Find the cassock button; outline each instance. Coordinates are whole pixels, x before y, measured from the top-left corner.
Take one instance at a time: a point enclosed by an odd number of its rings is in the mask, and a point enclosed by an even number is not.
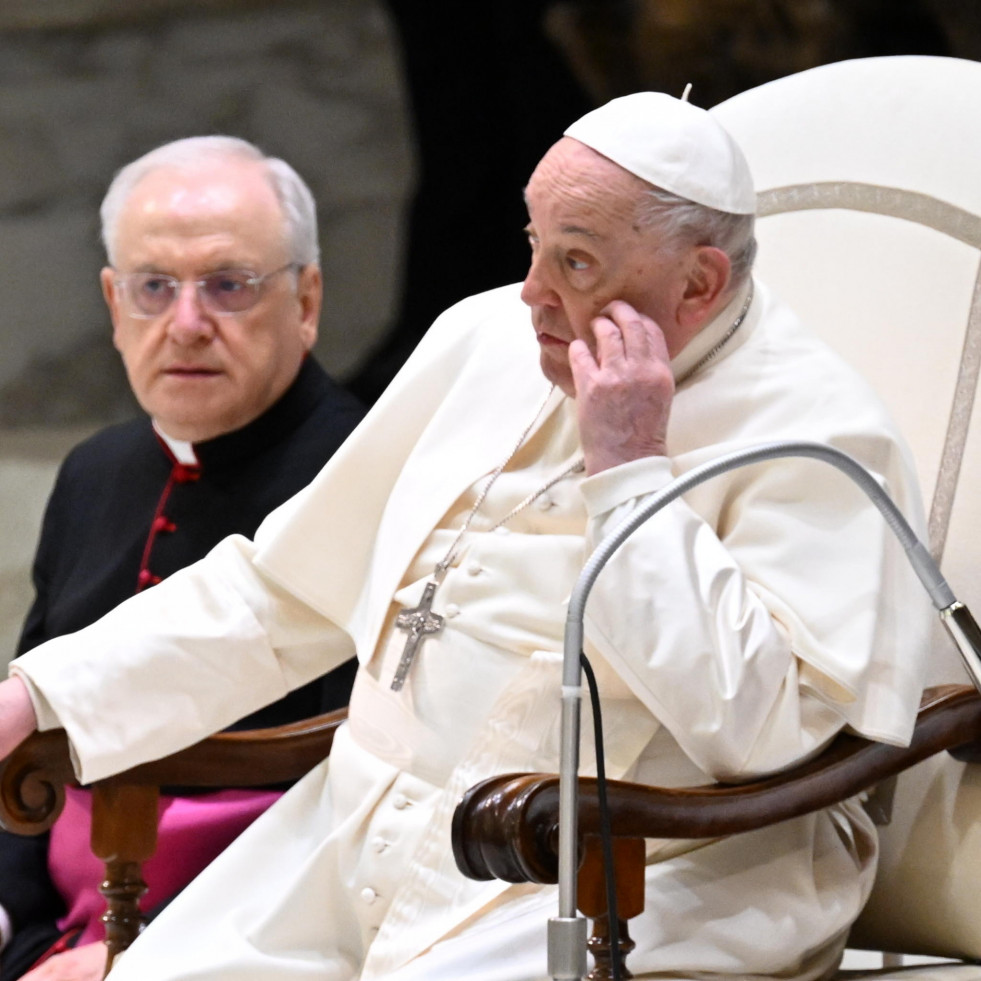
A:
[[[552,507],[554,502],[549,494],[545,493],[539,497],[536,503],[537,508],[541,511],[547,511]]]
[[[177,464],[173,467],[172,474],[173,478],[176,483],[186,483],[195,481],[200,478],[200,467],[181,464]]]
[[[165,516],[161,515],[153,521],[153,530],[157,532],[172,532],[176,530],[177,526]]]
[[[483,571],[480,563],[476,560],[471,560],[466,567],[467,574],[471,576],[477,576]]]
[[[460,613],[460,607],[454,603],[450,603],[445,606],[444,615],[448,618],[456,618]]]
[[[388,842],[380,836],[377,836],[372,839],[371,845],[373,850],[377,853],[385,851],[388,846]]]
[[[366,887],[361,890],[360,897],[365,904],[370,905],[374,903],[377,898],[377,894],[375,890],[370,887]]]
[[[510,534],[510,529],[502,524],[493,530],[500,536],[505,536]]]
[[[405,809],[410,803],[408,799],[404,794],[399,793],[394,796],[392,803],[394,808],[400,810]]]

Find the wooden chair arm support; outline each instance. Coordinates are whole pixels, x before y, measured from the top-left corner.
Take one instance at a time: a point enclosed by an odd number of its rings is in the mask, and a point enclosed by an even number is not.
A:
[[[23,742],[0,765],[0,823],[5,829],[20,834],[39,834],[49,829],[64,806],[65,785],[77,785],[69,756],[67,736],[62,729],[34,734]]]
[[[295,723],[264,729],[222,732],[165,758],[145,763],[97,783],[106,786],[152,786],[171,785],[213,787],[261,786],[300,778],[328,755],[336,729],[346,717],[346,708]],[[0,766],[0,825],[19,834],[37,834],[49,829],[64,805],[64,786],[78,786],[71,764],[65,732],[60,729],[29,736]]]
[[[970,686],[944,686],[925,693],[910,747],[895,747],[842,733],[817,757],[789,771],[759,781],[737,785],[720,784],[689,788],[659,788],[617,781],[608,782],[612,829],[615,836],[634,838],[715,838],[752,830],[830,806],[867,789],[938,752],[964,746],[981,740],[981,696]],[[498,878],[510,882],[557,882],[558,776],[542,774],[507,774],[484,781],[467,791],[454,813],[452,833],[454,855],[461,872],[474,879]],[[599,833],[599,817],[595,779],[580,779],[579,836]]]
[[[151,761],[92,784],[92,852],[106,864],[106,876],[99,890],[107,899],[105,922],[108,972],[118,954],[128,948],[138,934],[144,921],[138,903],[146,891],[141,865],[155,853],[157,841],[158,793],[159,786],[238,787],[259,786],[297,780],[328,756],[336,729],[347,716],[346,708],[303,721],[273,728],[219,733],[166,758]],[[20,834],[38,834],[51,827],[64,805],[66,785],[77,786],[64,730],[57,730],[31,735],[0,766],[0,825]]]

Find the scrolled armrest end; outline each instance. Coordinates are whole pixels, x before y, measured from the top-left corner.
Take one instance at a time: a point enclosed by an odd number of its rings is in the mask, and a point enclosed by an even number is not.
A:
[[[66,785],[78,785],[71,765],[67,737],[63,730],[53,730],[45,733],[36,733],[20,744],[0,766],[0,824],[7,830],[18,834],[33,835],[42,833],[50,828],[64,807]]]

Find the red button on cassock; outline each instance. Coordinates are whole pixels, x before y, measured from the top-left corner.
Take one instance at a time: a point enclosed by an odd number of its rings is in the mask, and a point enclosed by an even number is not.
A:
[[[173,469],[173,478],[175,482],[180,483],[192,482],[198,480],[200,476],[200,468],[181,464],[177,464]]]

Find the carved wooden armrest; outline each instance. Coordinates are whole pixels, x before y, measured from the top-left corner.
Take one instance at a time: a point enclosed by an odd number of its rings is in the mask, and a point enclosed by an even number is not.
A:
[[[647,838],[713,838],[744,832],[808,813],[846,799],[936,753],[981,741],[981,697],[972,687],[951,685],[926,691],[910,747],[890,746],[847,734],[840,735],[817,757],[791,770],[763,780],[735,785],[721,784],[688,788],[662,788],[617,781],[608,781],[612,828],[615,836]],[[506,774],[481,782],[465,793],[453,817],[453,848],[458,867],[470,878],[553,884],[557,879],[558,776],[553,774]],[[595,779],[580,778],[579,831],[583,836],[599,833],[599,816]]]
[[[219,733],[163,759],[148,762],[94,784],[112,785],[233,787],[258,786],[299,779],[329,754],[335,730],[347,716],[346,708],[301,721],[272,728]],[[61,729],[29,736],[0,766],[0,823],[9,830],[22,834],[37,834],[49,829],[62,809],[65,786],[78,786],[70,761],[67,738]]]
[[[138,901],[146,891],[141,865],[155,853],[160,786],[215,787],[264,786],[298,779],[329,755],[334,733],[347,716],[346,708],[295,723],[272,728],[219,733],[165,758],[146,763],[92,784],[92,852],[106,864],[106,878],[100,888],[107,901],[106,915],[107,971],[116,955],[130,945],[143,926]],[[20,834],[37,834],[49,829],[63,808],[66,786],[78,786],[70,761],[67,737],[61,729],[29,736],[0,766],[0,825]]]
[[[631,917],[642,911],[643,838],[717,838],[749,831],[815,811],[847,799],[941,751],[965,749],[958,757],[969,756],[981,741],[981,697],[972,686],[947,686],[926,690],[910,746],[895,747],[843,733],[814,759],[773,777],[737,785],[719,784],[689,788],[663,788],[609,780],[608,785],[611,824],[615,842],[619,912]],[[453,853],[459,869],[468,877],[481,880],[496,878],[511,882],[556,883],[558,864],[558,775],[550,774],[501,774],[469,789],[455,810],[452,829]],[[587,916],[599,916],[591,943],[601,948],[608,929],[605,899],[597,883],[603,876],[601,855],[594,843],[600,827],[596,780],[582,777],[579,782],[580,907]],[[636,867],[627,873],[629,895],[620,887],[621,865],[627,852]],[[596,963],[608,961],[609,951],[600,950]],[[605,967],[592,977],[609,977]],[[583,896],[595,897],[584,905]]]
[[[336,730],[347,717],[347,709],[343,708],[294,723],[262,729],[222,732],[162,759],[146,762],[107,780],[130,784],[159,786],[241,787],[260,786],[298,780],[328,756]]]
[[[69,755],[67,737],[62,729],[41,733],[36,733],[23,742],[5,761],[0,762],[0,824],[8,830],[21,834],[38,834],[49,829],[63,808],[65,795],[64,786],[77,786]]]

